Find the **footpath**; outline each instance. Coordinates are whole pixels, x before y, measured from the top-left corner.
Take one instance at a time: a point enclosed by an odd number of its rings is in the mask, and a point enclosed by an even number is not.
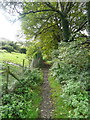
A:
[[[42,103],[41,101],[40,112],[41,110],[40,114],[40,118],[51,118],[52,117],[52,113],[54,109],[53,107],[53,103],[51,98],[51,94],[50,90],[51,90],[48,79],[49,67],[50,66],[45,66],[47,67],[42,68],[44,76],[43,77],[44,79],[41,90],[42,94],[41,92],[42,98]]]

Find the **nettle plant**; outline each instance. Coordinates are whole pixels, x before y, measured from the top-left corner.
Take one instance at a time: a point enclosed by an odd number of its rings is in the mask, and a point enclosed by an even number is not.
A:
[[[66,85],[63,86],[63,92],[61,96],[64,100],[65,104],[66,104],[70,107],[70,111],[68,112],[69,114],[67,115],[71,118],[79,118],[77,117],[82,118],[87,118],[88,116],[88,104],[89,106],[88,101],[88,93],[89,92],[85,91],[85,87],[83,83],[79,81],[78,82],[72,81],[74,80],[69,80]]]
[[[39,93],[40,86],[42,82],[42,77],[43,79],[42,72],[40,70],[34,69],[32,71],[30,70],[26,70],[22,76],[22,80],[21,78],[20,80],[16,85],[16,87],[14,91],[10,93],[3,95],[2,100],[2,106],[0,106],[1,113],[0,114],[1,118],[37,118],[39,114],[39,105],[41,101],[41,97]]]
[[[75,81],[75,80],[78,81],[86,82],[87,81],[88,83],[89,77],[89,59],[88,59],[90,55],[89,56],[89,51],[86,50],[88,49],[80,48],[81,47],[76,45],[78,44],[74,42],[71,43],[64,43],[60,44],[60,45],[57,51],[54,51],[53,56],[53,63],[54,63],[52,67],[53,76],[61,82],[62,81],[66,81],[72,79]]]
[[[63,98],[65,103],[70,107],[70,111],[68,113],[68,117],[77,118],[87,118],[88,116],[88,91],[87,91],[89,84],[90,77],[89,74],[89,60],[88,58],[90,57],[89,52],[89,50],[80,46],[78,42],[74,41],[75,42],[69,43],[62,42],[59,46],[58,50],[54,51],[53,54],[53,65],[51,70],[52,72],[52,76],[58,81],[59,81],[62,86],[62,90],[63,90],[61,98],[62,96]]]

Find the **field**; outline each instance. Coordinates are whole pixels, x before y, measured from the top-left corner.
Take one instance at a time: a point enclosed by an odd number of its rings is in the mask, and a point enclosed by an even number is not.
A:
[[[7,66],[8,64],[2,62],[7,62],[16,64],[17,65],[17,64],[22,66],[23,64],[23,59],[24,61],[25,68],[27,66],[29,66],[29,62],[27,58],[26,59],[26,54],[17,53],[13,52],[11,53],[5,52],[2,50],[0,50],[0,72],[4,71],[1,69],[3,68],[7,68]],[[11,65],[9,65],[9,68],[12,73],[18,78],[21,78],[21,75],[23,71],[23,68],[18,66]],[[7,73],[3,74],[4,75],[0,74],[0,90],[3,82],[4,84],[6,81]],[[17,80],[13,77],[10,75],[9,76],[9,82],[8,87],[11,87],[13,84],[14,86],[14,84]]]
[[[26,54],[17,53],[13,52],[12,53],[4,52],[0,50],[0,62],[4,61],[11,62],[13,63],[22,65],[23,63],[24,58],[25,60],[25,66],[28,66],[29,64],[29,62],[26,56]]]

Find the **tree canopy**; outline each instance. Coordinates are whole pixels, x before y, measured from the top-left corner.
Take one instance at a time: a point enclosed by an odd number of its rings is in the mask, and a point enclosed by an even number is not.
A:
[[[77,37],[87,37],[84,35],[82,35],[82,30],[83,32],[86,28],[87,23],[88,21],[86,15],[87,17],[87,9],[86,4],[85,2],[79,3],[81,2],[63,2],[57,1],[59,2],[18,2],[11,2],[7,4],[10,4],[6,6],[13,6],[11,8],[20,15],[20,16],[22,23],[22,28],[23,32],[26,36],[26,40],[27,38],[29,40],[33,38],[40,44],[38,44],[41,48],[44,53],[47,53],[47,49],[48,50],[48,54],[53,50],[51,49],[56,49],[58,46],[58,42],[64,41],[65,42],[70,42],[76,40]],[[8,10],[9,11],[12,9],[8,9],[11,7],[7,7]]]
[[[24,32],[25,36],[26,34],[26,39],[29,39],[33,37],[38,40],[41,44],[40,44],[43,50],[47,50],[48,48],[48,51],[54,48],[54,49],[57,48],[58,44],[58,42],[64,41],[65,42],[69,42],[75,40],[76,37],[78,37],[82,36],[81,30],[82,31],[86,29],[87,20],[86,17],[86,7],[85,3],[81,3],[75,2],[76,3],[70,2],[34,2],[24,2],[23,11],[24,12],[20,15],[23,17],[22,20],[22,28]]]

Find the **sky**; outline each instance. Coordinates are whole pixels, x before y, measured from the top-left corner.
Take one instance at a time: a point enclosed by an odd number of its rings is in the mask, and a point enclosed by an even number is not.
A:
[[[0,9],[0,38],[4,38],[8,39],[12,41],[17,41],[18,38],[15,36],[17,35],[19,30],[20,30],[20,21],[15,22],[13,23],[11,22],[4,16],[2,11]]]

